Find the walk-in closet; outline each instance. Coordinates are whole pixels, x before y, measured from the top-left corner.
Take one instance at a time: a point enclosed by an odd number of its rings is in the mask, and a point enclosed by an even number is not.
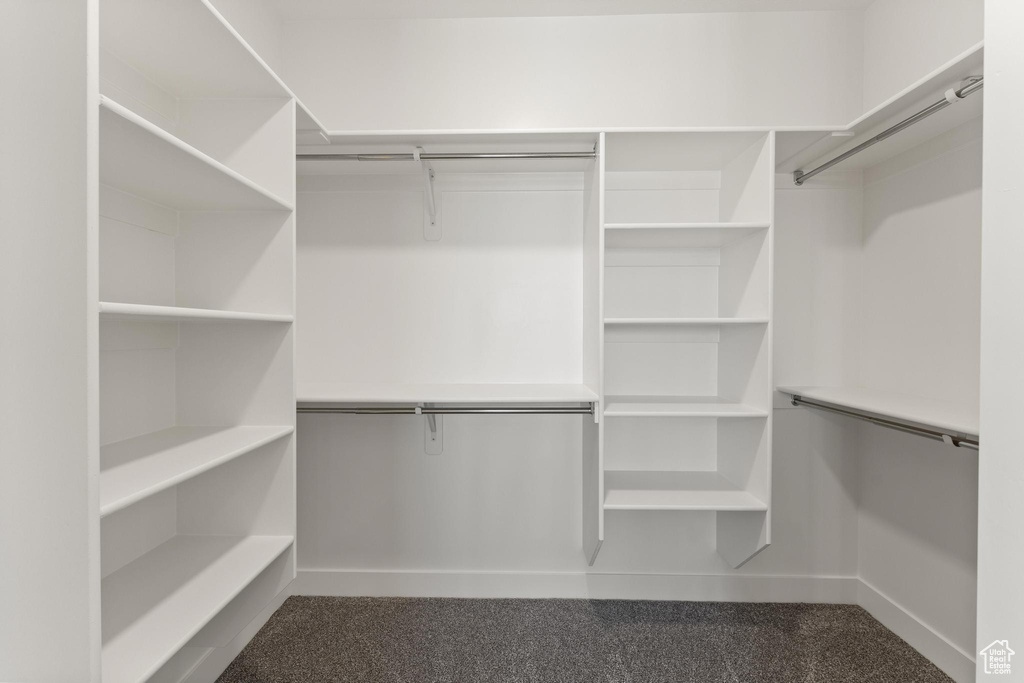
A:
[[[1017,456],[1024,336],[1024,238],[1019,223],[1024,7],[984,0],[479,0],[5,0],[0,6],[0,64],[11,102],[0,115],[0,264],[3,310],[0,453],[0,680],[15,683],[595,682],[792,683],[1024,680],[1021,586],[1024,467]]]

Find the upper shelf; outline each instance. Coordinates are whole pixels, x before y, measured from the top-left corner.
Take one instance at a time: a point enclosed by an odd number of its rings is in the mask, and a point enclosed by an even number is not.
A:
[[[532,403],[587,403],[597,401],[599,396],[587,386],[580,384],[382,384],[357,383],[309,383],[298,385],[298,403],[375,403],[390,404],[440,403],[463,404]]]
[[[291,97],[290,91],[212,5],[208,0],[178,1],[156,0],[104,0],[100,18],[100,41],[101,47],[177,98],[232,98]]]
[[[109,98],[100,96],[100,182],[172,209],[184,210],[293,210],[291,205],[247,178],[170,134]]]
[[[136,502],[292,433],[293,426],[236,426],[232,427],[174,427],[103,446],[101,452],[100,495],[100,517],[106,516]]]
[[[98,307],[101,320],[173,322],[258,322],[289,323],[293,321],[293,316],[287,315],[195,308],[112,302],[99,302]]]
[[[104,0],[100,20],[100,39],[102,48],[137,71],[150,81],[177,98],[296,98],[296,134],[304,141],[322,144],[329,141],[322,124],[281,79],[208,0],[179,1],[157,0]]]
[[[885,391],[856,387],[847,388],[786,386],[778,388],[778,392],[844,408],[848,408],[880,416],[966,436],[979,436],[979,413],[977,405],[967,406],[944,401]]]
[[[829,131],[778,132],[776,141],[777,172],[792,173],[797,170],[807,171],[861,143],[926,107],[944,98],[945,90],[958,87],[969,76],[984,75],[984,45],[979,43],[845,126]],[[980,93],[970,96],[852,157],[835,168],[854,169],[868,168],[896,155],[982,114],[984,94]]]

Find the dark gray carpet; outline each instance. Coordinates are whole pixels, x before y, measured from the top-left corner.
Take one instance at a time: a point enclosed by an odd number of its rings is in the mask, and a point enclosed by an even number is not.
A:
[[[859,607],[842,605],[570,600],[494,600],[290,597],[221,676],[217,683],[719,683],[934,683],[952,680]]]

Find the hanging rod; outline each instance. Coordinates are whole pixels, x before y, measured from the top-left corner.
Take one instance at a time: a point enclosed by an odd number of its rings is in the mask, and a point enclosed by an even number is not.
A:
[[[952,434],[916,425],[911,423],[896,421],[876,416],[869,413],[834,406],[805,399],[801,396],[793,395],[791,401],[793,406],[803,406],[865,421],[897,431],[916,435],[950,444],[957,447],[979,450],[979,441],[970,437]]]
[[[426,415],[471,414],[511,415],[520,414],[541,414],[594,415],[593,403],[585,406],[511,406],[496,407],[476,406],[437,406],[433,407],[399,406],[382,407],[377,406],[329,405],[300,405],[296,408],[298,413],[331,414],[383,415]]]
[[[488,159],[596,159],[596,151],[584,152],[510,152],[488,153],[432,153],[424,152],[417,155],[410,153],[355,153],[297,154],[296,159],[304,161],[432,161],[457,160]]]
[[[836,165],[920,121],[983,88],[983,76],[976,76],[965,79],[964,84],[958,90],[951,89],[946,93],[946,97],[892,126],[875,136],[827,162],[807,172],[800,170],[795,171],[793,175],[795,185],[800,186],[808,179]]]

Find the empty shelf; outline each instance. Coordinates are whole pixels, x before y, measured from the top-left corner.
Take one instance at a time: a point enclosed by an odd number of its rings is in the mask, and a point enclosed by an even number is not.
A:
[[[107,445],[101,448],[100,513],[102,517],[256,449],[293,432],[292,426],[237,426],[233,427],[175,427]]]
[[[608,510],[682,510],[705,511],[767,511],[767,505],[751,493],[740,488],[716,472],[613,471],[607,471],[605,475],[606,489],[604,508]]]
[[[109,302],[99,302],[100,320],[151,321],[184,322],[224,321],[249,322],[292,322],[292,315],[285,315],[205,309]]]
[[[398,403],[402,404],[431,403],[472,404],[481,403],[586,403],[598,401],[598,395],[587,386],[580,384],[431,384],[310,383],[298,385],[298,403]]]
[[[208,0],[190,2],[131,0],[105,0],[100,17],[100,45],[176,98],[288,98],[292,93],[221,16]]]
[[[613,223],[605,225],[606,247],[611,248],[687,248],[720,247],[765,230],[770,227],[768,222],[762,223],[682,223],[668,224],[646,223]]]
[[[292,210],[290,204],[218,161],[210,157],[108,98],[100,96],[100,182],[172,209],[187,210]]]
[[[605,318],[605,324],[611,326],[709,326],[732,325],[760,325],[769,323],[767,318],[726,318]]]
[[[979,411],[977,405],[970,406],[898,393],[855,387],[850,388],[830,387],[788,387],[778,387],[779,392],[826,404],[868,413],[890,419],[933,428],[941,431],[968,436],[979,436]]]
[[[709,397],[635,396],[607,396],[604,417],[715,417],[728,418],[751,417],[767,417],[767,411],[743,404]]]
[[[102,580],[102,667],[104,683],[137,683],[148,679],[251,582],[294,542],[291,536],[176,536]]]

